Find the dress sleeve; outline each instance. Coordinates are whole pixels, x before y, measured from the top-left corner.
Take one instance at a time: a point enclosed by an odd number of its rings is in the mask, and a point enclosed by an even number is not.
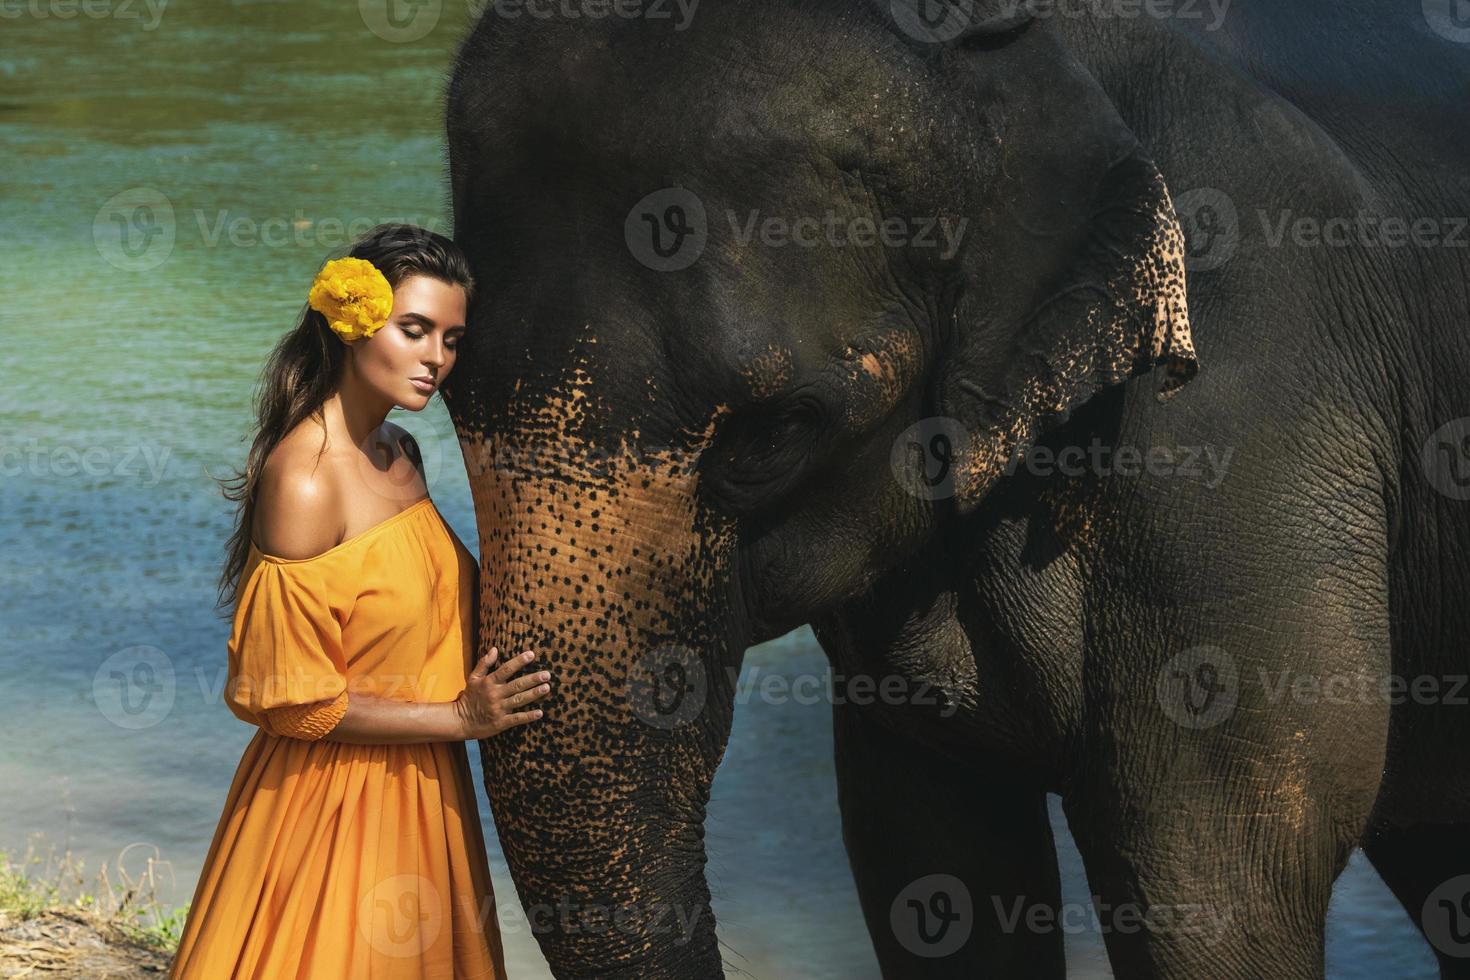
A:
[[[280,563],[259,559],[241,589],[228,644],[228,674],[225,690],[228,707],[238,717],[274,735],[309,740],[320,739],[335,727],[347,710],[347,677],[341,624],[328,599],[328,578],[316,569],[301,563]]]

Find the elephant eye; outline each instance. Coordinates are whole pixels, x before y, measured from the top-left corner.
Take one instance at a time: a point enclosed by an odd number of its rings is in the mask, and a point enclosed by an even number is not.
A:
[[[762,429],[759,435],[774,449],[779,447],[783,441],[809,424],[811,420],[809,413],[798,409],[792,409],[781,413],[762,425]]]
[[[775,453],[791,447],[792,440],[813,431],[821,415],[810,400],[798,400],[777,409],[753,413],[738,420],[741,424],[735,427],[737,435],[745,442],[745,451],[757,453]]]
[[[823,414],[814,399],[802,398],[778,407],[750,409],[729,419],[706,454],[707,485],[714,496],[732,510],[747,510],[773,500],[791,489],[812,459],[822,431]]]

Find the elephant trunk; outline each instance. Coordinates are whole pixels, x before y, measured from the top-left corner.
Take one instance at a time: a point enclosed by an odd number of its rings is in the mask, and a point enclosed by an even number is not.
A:
[[[733,537],[698,508],[691,453],[602,456],[565,438],[539,443],[463,435],[482,546],[479,653],[494,645],[507,657],[532,648],[552,678],[543,718],[482,742],[485,780],[499,836],[532,930],[557,977],[719,977],[722,972],[704,867],[704,815],[712,780],[728,739],[734,697],[729,655],[735,645],[725,593]]]

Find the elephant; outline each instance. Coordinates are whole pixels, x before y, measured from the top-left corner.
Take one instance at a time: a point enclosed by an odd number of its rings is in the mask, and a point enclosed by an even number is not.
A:
[[[1063,977],[1062,900],[1047,795],[1058,797],[1080,852],[1114,975],[1120,978],[1321,978],[1332,883],[1360,847],[1431,943],[1445,976],[1470,976],[1470,771],[1450,750],[1470,743],[1463,683],[1470,614],[1470,296],[1463,216],[1470,213],[1470,51],[1449,14],[1366,0],[1147,5],[949,0],[724,0],[699,7],[632,3],[587,10],[490,5],[458,47],[444,101],[453,232],[482,284],[445,401],[468,471],[481,557],[477,649],[532,650],[556,680],[542,719],[482,745],[485,784],[511,876],[557,977],[719,977],[723,968],[704,868],[705,807],[730,731],[745,649],[809,624],[843,686],[831,701],[841,833],[876,958],[885,977]]]

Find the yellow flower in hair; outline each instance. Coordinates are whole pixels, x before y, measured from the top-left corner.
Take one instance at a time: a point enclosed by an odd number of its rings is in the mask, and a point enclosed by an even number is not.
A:
[[[317,275],[311,287],[308,302],[311,308],[323,314],[331,328],[345,340],[369,337],[385,324],[392,310],[393,298],[392,287],[380,271],[368,260],[354,257],[345,257],[328,262]]]

